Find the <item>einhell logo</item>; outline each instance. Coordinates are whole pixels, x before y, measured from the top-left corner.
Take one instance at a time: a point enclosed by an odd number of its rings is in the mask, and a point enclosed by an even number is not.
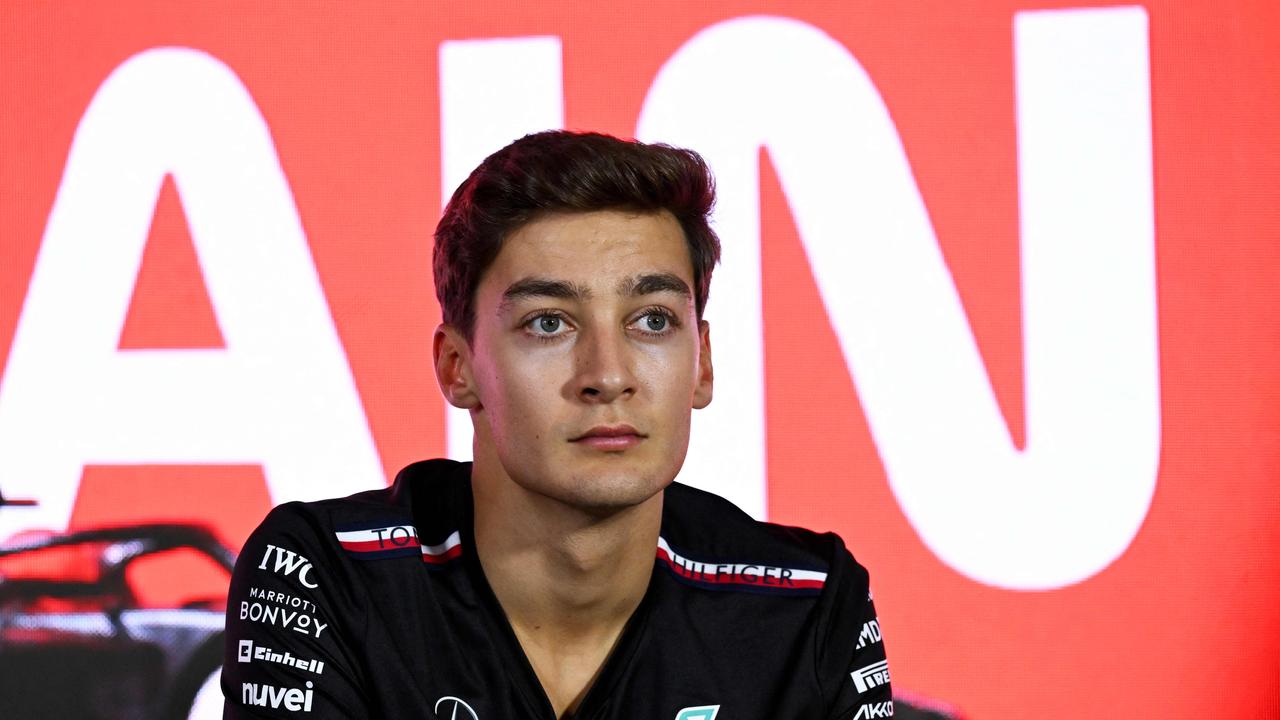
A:
[[[252,639],[239,640],[238,659],[240,663],[249,663],[256,660],[281,664],[317,674],[322,674],[324,669],[324,662],[316,659],[306,659],[295,657],[288,651],[281,653],[260,645],[255,648]]]
[[[281,574],[287,577],[295,574],[298,581],[307,588],[316,589],[319,583],[309,582],[309,574],[312,569],[312,564],[308,559],[292,551],[269,544],[268,544],[258,568],[264,570],[271,570],[277,574]],[[274,566],[268,568],[268,564],[274,554]]]
[[[292,711],[310,712],[312,708],[313,696],[313,685],[312,681],[306,681],[306,691],[296,688],[281,688],[270,685],[242,682],[242,704],[247,705],[254,705],[276,709],[283,707],[287,710]]]

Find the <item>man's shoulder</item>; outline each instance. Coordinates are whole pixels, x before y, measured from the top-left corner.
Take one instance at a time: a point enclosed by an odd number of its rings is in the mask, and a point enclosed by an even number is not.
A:
[[[740,590],[801,595],[820,593],[831,575],[858,566],[837,534],[757,520],[721,496],[679,483],[672,483],[665,496],[662,532],[659,543],[659,557],[678,578],[688,583],[713,589]]]
[[[292,501],[276,506],[261,523],[258,533],[289,534],[301,540],[337,546],[347,554],[367,559],[405,554],[419,554],[421,546],[437,544],[458,530],[458,518],[462,506],[469,497],[469,464],[441,459],[414,462],[399,472],[393,483],[386,487],[359,492],[348,496],[307,501]]]

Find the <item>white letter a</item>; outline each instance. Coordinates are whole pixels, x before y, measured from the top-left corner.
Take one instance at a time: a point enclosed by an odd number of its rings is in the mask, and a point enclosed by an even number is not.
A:
[[[385,478],[267,125],[241,81],[221,62],[194,50],[170,48],[147,51],[127,60],[102,84],[78,127],[40,249],[0,390],[0,486],[9,497],[34,497],[41,504],[34,511],[0,513],[0,540],[22,527],[65,528],[84,464],[182,463],[261,463],[275,502],[345,494],[381,485]],[[195,249],[226,349],[117,350],[161,183],[171,173],[182,197]]]

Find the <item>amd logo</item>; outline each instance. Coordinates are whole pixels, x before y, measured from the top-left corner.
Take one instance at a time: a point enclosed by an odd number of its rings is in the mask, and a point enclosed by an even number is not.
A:
[[[292,551],[269,544],[258,567],[263,570],[269,570],[287,577],[296,574],[297,579],[303,586],[313,589],[318,587],[318,583],[309,581],[309,574],[312,569],[312,564],[308,559]],[[275,558],[273,567],[267,566],[274,553]]]
[[[860,649],[870,644],[881,642],[882,638],[881,631],[878,623],[878,619],[874,619],[865,623],[860,634],[856,649]]]

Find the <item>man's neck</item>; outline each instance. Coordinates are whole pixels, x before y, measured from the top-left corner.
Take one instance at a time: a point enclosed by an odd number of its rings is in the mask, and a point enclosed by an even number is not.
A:
[[[608,513],[592,513],[530,491],[513,482],[499,467],[478,458],[472,474],[476,548],[484,573],[558,714],[577,706],[620,637],[626,623],[645,595],[652,572],[662,513],[662,492],[638,505]]]

